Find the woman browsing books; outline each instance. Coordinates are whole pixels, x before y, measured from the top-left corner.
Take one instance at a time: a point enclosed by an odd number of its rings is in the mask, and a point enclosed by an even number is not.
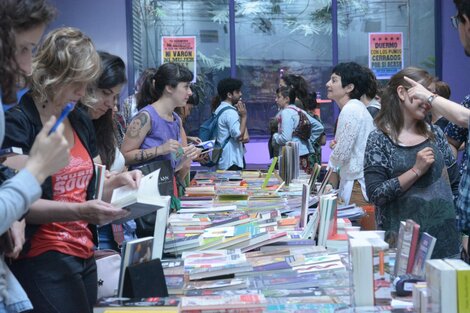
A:
[[[426,232],[437,238],[432,258],[441,258],[459,256],[459,241],[453,197],[457,192],[458,184],[458,170],[455,159],[441,130],[427,123],[425,119],[429,112],[429,107],[426,101],[410,97],[408,90],[413,86],[403,78],[406,76],[431,89],[434,79],[430,74],[421,69],[409,67],[395,74],[386,86],[382,99],[382,107],[375,119],[377,129],[369,135],[365,152],[364,171],[368,196],[373,203],[381,208],[383,227],[386,232],[386,238],[393,247],[396,242],[400,221],[411,219],[420,224],[420,232]]]
[[[126,171],[124,156],[120,152],[118,144],[118,132],[116,116],[117,112],[117,101],[123,87],[127,80],[125,72],[125,63],[120,57],[99,50],[102,71],[95,85],[94,92],[97,99],[95,103],[80,102],[92,120],[96,135],[96,144],[102,164],[105,165],[107,170],[106,175],[116,175]],[[120,252],[120,246],[124,240],[131,240],[136,238],[135,231],[136,225],[133,219],[121,225],[115,225],[107,224],[98,228],[99,238],[99,242],[98,249],[112,249]],[[133,175],[141,176],[141,173],[133,173]]]
[[[180,178],[184,178],[188,174],[190,162],[199,156],[201,150],[192,145],[186,144],[182,122],[178,115],[174,112],[176,107],[184,107],[192,93],[190,85],[194,75],[188,69],[181,65],[173,63],[167,63],[160,66],[154,76],[148,77],[153,87],[150,91],[153,95],[141,95],[147,99],[153,99],[154,103],[149,103],[143,108],[139,106],[139,113],[134,117],[127,130],[121,149],[126,160],[126,164],[134,166],[148,163],[154,160],[171,160],[173,168]],[[142,94],[147,90],[141,90]]]
[[[93,251],[96,235],[96,228],[91,224],[104,224],[128,214],[126,210],[118,209],[103,201],[93,200],[95,175],[93,162],[100,163],[93,126],[86,113],[81,108],[75,108],[63,122],[64,132],[70,151],[70,164],[47,179],[42,186],[42,198],[32,205],[26,217],[26,243],[19,259],[12,264],[11,268],[26,291],[37,312],[91,312],[97,296],[96,266]],[[44,122],[54,115],[58,116],[69,103],[74,103],[88,96],[88,85],[98,78],[100,71],[100,59],[91,40],[76,28],[60,28],[48,34],[33,61],[33,68],[30,91],[21,98],[20,105],[9,110],[6,114],[6,135],[4,146],[17,146],[22,148],[25,153],[29,153],[35,137]],[[104,198],[109,198],[114,188],[123,185],[137,186],[139,177],[127,175],[116,175],[105,181]],[[27,156],[19,156],[8,159],[9,165],[21,169],[27,161]]]

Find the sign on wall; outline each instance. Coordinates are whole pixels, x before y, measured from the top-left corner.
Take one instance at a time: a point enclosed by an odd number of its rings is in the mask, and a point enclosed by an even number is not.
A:
[[[162,36],[162,55],[162,64],[171,62],[180,64],[186,67],[193,72],[194,76],[193,83],[196,79],[196,36]]]
[[[401,32],[396,33],[369,33],[369,67],[375,74],[378,79],[388,79],[403,68],[403,36]]]

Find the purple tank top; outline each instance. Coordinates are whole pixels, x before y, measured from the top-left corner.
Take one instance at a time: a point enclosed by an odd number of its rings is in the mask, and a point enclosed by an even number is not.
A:
[[[145,111],[150,115],[151,121],[151,130],[144,139],[139,149],[146,149],[162,145],[163,144],[170,139],[174,139],[181,143],[180,119],[174,111],[172,114],[174,120],[170,122],[160,117],[158,113],[152,105],[148,105],[140,111]],[[171,154],[164,155],[160,155],[152,160],[171,160]],[[172,160],[172,163],[173,169],[176,165],[174,160]]]

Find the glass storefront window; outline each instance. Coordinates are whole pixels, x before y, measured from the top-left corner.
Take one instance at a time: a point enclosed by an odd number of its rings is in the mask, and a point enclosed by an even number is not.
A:
[[[132,0],[133,44],[135,78],[144,68],[160,66],[161,48],[161,36],[185,35],[196,36],[197,52],[197,88],[201,97],[200,105],[195,107],[185,124],[189,135],[196,135],[200,124],[209,116],[211,99],[215,94],[218,80],[230,76],[230,45],[234,44],[236,48],[236,74],[244,83],[243,96],[248,108],[248,126],[251,137],[269,136],[268,123],[277,111],[274,99],[281,72],[302,75],[310,85],[311,90],[315,89],[321,98],[326,98],[325,86],[335,62],[355,61],[363,65],[368,66],[368,32],[402,32],[404,45],[404,66],[412,65],[422,67],[435,74],[434,29],[434,0],[396,0],[392,1],[366,0],[251,0],[235,0],[235,42],[230,42],[229,0],[210,0],[206,1],[190,0]],[[321,115],[327,134],[332,135],[337,112],[332,103],[321,104]],[[334,60],[332,25],[332,9],[335,3],[337,7],[338,60]]]
[[[372,0],[356,0],[352,1],[338,1],[338,26],[339,62],[352,61],[368,67],[368,34],[376,32],[401,32],[403,36],[403,46],[404,66],[417,66],[428,70],[431,74],[435,73],[434,58],[435,54],[434,27],[434,0],[398,0],[394,1]],[[413,14],[409,12],[419,12],[419,14]]]

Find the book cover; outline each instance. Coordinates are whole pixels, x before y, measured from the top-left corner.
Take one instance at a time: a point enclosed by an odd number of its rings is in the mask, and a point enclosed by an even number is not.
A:
[[[425,271],[425,262],[430,259],[436,242],[436,238],[430,235],[425,231],[421,236],[415,256],[412,272],[412,274],[417,276],[424,277]]]
[[[123,248],[120,274],[119,283],[118,295],[122,297],[122,291],[124,280],[124,273],[127,267],[134,264],[145,262],[150,260],[152,256],[153,242],[153,237],[145,237],[125,242]]]
[[[95,163],[94,164],[96,176],[95,183],[95,199],[100,200],[102,200],[102,198],[104,187],[105,176],[106,170],[106,166],[101,164]]]
[[[403,266],[401,263],[405,261],[401,258],[401,254],[403,249],[403,245],[405,230],[406,221],[401,221],[400,223],[398,235],[396,245],[396,255],[394,267],[394,277],[405,274],[406,270],[405,271],[401,270],[400,274],[399,273],[399,268],[403,268]],[[406,261],[406,265],[404,266],[405,270],[407,266],[407,259]]]
[[[407,268],[406,273],[411,273],[413,268],[416,253],[418,246],[419,233],[420,225],[415,222],[412,220],[407,220],[406,223],[411,223],[412,225],[412,232],[410,246],[409,259],[408,257]]]

